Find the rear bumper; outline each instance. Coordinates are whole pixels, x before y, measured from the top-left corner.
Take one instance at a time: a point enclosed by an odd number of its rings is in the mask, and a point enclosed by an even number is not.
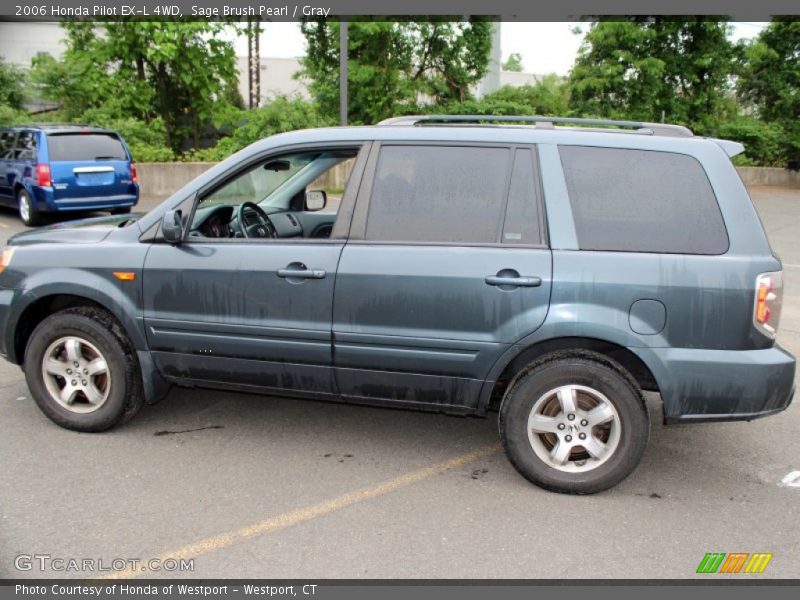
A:
[[[670,348],[629,348],[650,367],[658,383],[664,408],[664,418],[666,423],[750,420],[774,414],[787,408],[794,397],[796,363],[795,358],[776,344],[772,349],[740,351]]]
[[[130,207],[135,206],[139,199],[139,186],[135,186],[131,193],[119,195],[105,195],[99,196],[62,198],[56,199],[52,188],[34,187],[33,194],[38,210],[42,212],[77,211],[103,210]]]

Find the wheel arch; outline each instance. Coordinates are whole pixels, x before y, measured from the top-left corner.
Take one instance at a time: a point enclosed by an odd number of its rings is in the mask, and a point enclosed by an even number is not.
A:
[[[525,366],[544,355],[559,351],[571,350],[595,352],[608,358],[619,364],[627,371],[642,390],[660,392],[658,383],[650,367],[639,357],[629,349],[613,342],[589,337],[559,337],[540,341],[525,347],[519,348],[517,353],[507,358],[505,365],[495,365],[495,372],[500,371],[497,377],[485,383],[481,393],[479,412],[498,409],[504,395],[513,379]]]
[[[121,318],[118,312],[114,310],[95,293],[93,297],[74,292],[53,292],[38,297],[29,302],[21,312],[16,322],[13,333],[13,342],[9,347],[9,360],[18,364],[22,364],[26,347],[31,335],[38,324],[47,316],[68,308],[85,307],[97,308],[111,314],[120,325],[136,350],[141,349],[141,344],[137,344],[141,337],[136,330],[132,330],[130,323],[125,322],[129,319]]]

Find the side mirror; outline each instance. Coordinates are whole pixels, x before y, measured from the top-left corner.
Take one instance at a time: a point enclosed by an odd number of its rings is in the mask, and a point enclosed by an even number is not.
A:
[[[162,220],[161,229],[162,234],[165,241],[171,244],[179,244],[183,238],[184,228],[181,210],[170,210],[165,213]]]
[[[305,211],[318,211],[324,209],[327,203],[327,195],[325,191],[321,190],[311,190],[306,192],[305,197]]]

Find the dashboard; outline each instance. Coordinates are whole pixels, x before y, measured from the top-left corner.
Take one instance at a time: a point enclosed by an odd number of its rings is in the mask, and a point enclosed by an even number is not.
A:
[[[336,217],[335,213],[304,213],[289,211],[279,211],[266,214],[275,231],[275,237],[282,239],[299,237],[318,238],[328,237]],[[190,237],[221,238],[238,238],[242,236],[236,213],[235,207],[225,204],[198,208],[195,213]],[[303,223],[304,219],[308,221],[305,228]]]

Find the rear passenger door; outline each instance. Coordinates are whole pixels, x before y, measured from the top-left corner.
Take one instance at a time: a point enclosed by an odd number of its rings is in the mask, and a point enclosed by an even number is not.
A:
[[[354,214],[349,240],[343,251],[338,268],[333,313],[334,361],[338,389],[348,399],[471,409],[476,405],[480,387],[495,360],[514,342],[538,328],[547,314],[551,281],[551,255],[547,248],[535,149],[528,146],[397,144],[374,145]]]

